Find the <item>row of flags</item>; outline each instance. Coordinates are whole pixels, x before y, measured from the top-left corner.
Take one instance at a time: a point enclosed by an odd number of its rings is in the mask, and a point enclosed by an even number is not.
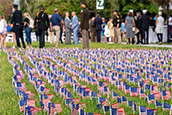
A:
[[[92,78],[91,76],[90,78],[88,78],[90,77],[84,78],[84,81],[88,83],[90,83],[90,81],[93,81],[93,84],[95,81],[95,84],[93,85],[100,84],[100,86],[98,88],[101,90],[99,91],[105,93],[107,92],[111,92],[107,89],[109,88],[105,85],[106,86],[101,86],[101,83],[99,83],[96,81],[97,77],[93,79]],[[66,67],[63,62],[56,60],[58,61],[57,63],[62,67],[63,65],[65,69],[71,71],[69,72],[75,74],[73,75],[77,75],[79,74],[79,79],[82,74],[81,72],[79,73],[76,72],[75,69],[75,68]],[[138,91],[139,93],[138,88],[134,88],[129,86],[129,90],[133,93],[130,94],[131,96],[136,95],[136,97],[138,93],[137,93]],[[121,83],[121,81],[115,81],[115,85],[118,86],[119,90],[120,89],[122,88]],[[49,66],[50,68],[50,64],[49,61],[42,60],[44,64],[45,61],[48,68]],[[75,81],[72,79],[68,80],[66,82],[71,84]],[[44,75],[42,75],[46,72],[41,73],[43,72],[39,71],[40,76],[44,76],[47,77]],[[86,69],[83,70],[87,71],[86,70],[88,71],[84,74],[88,74],[86,73],[91,72],[87,69],[90,69],[85,67]],[[69,66],[71,64],[74,64],[73,60],[71,58]],[[80,68],[85,68],[83,67],[85,66],[79,65]],[[117,76],[117,77],[119,80],[121,76]],[[103,110],[106,110],[107,109],[108,111],[108,107]],[[41,56],[37,56],[40,57],[41,60]],[[100,75],[102,74],[98,74],[96,75]],[[99,77],[102,78],[104,77]],[[84,94],[86,93],[81,93]],[[55,70],[54,72],[56,72]],[[92,75],[94,75],[93,73]],[[86,75],[82,75],[84,76]],[[104,76],[103,74],[102,76]],[[113,77],[112,79],[114,79]],[[125,87],[127,87],[126,85]],[[132,82],[132,79],[131,80]],[[53,84],[53,81],[52,82]],[[137,94],[134,94],[135,93]]]

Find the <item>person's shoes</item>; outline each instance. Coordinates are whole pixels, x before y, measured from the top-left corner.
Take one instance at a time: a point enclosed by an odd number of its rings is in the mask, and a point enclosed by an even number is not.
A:
[[[12,49],[15,49],[15,46],[12,46]]]

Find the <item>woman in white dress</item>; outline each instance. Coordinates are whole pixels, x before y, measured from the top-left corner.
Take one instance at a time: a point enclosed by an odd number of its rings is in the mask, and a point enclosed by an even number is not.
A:
[[[162,12],[159,12],[158,14],[159,16],[156,21],[156,31],[159,42],[159,46],[160,44],[161,46],[163,37],[164,29],[164,18],[162,16]]]

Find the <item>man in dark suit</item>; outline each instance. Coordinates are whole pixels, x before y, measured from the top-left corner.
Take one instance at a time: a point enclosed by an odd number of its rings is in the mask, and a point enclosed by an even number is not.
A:
[[[21,19],[23,19],[22,15],[22,11],[18,10],[18,5],[14,4],[13,6],[14,8],[14,12],[11,19],[11,23],[16,36],[17,45],[20,49],[21,46],[20,45],[19,36],[21,39],[21,41],[23,45],[23,48],[27,47],[25,45],[25,43],[23,37],[23,20]]]
[[[140,37],[141,33],[141,28],[140,21],[141,19],[140,12],[138,12],[136,13],[137,17],[135,19],[136,28],[140,31],[136,34],[137,38],[137,43],[135,44],[139,44],[141,41],[141,35]]]
[[[49,19],[47,13],[44,12],[44,7],[42,6],[40,6],[40,12],[38,12],[36,18],[35,19],[35,23],[34,24],[36,29],[36,24],[38,24],[37,30],[38,28],[39,31],[39,48],[41,48],[45,47],[45,30],[46,32],[49,26]],[[46,24],[47,21],[47,26]]]
[[[81,11],[81,15],[80,13],[81,17],[81,22],[79,31],[83,30],[82,31],[82,35],[83,43],[83,49],[85,49],[89,50],[89,38],[88,33],[89,25],[89,21],[90,13],[88,9],[86,7],[87,5],[84,1],[83,3],[82,1],[81,6],[83,9]]]
[[[101,40],[101,30],[102,30],[101,26],[103,23],[101,18],[99,18],[99,14],[97,14],[97,18],[95,19],[94,24],[96,29],[97,37],[97,42],[100,42]]]
[[[143,16],[142,14],[140,22],[141,24],[142,34],[142,38],[141,43],[144,44],[148,44],[148,34],[149,36],[148,32],[149,26],[149,21],[150,19],[148,15],[146,15],[147,10],[143,10]],[[147,37],[145,39],[145,32],[146,34]],[[144,39],[144,43],[143,41]]]

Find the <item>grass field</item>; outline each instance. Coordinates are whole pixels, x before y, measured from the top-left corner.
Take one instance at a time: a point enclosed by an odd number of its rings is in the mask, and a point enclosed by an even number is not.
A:
[[[17,115],[24,114],[20,112],[18,101],[19,101],[19,96],[18,98],[14,91],[14,87],[12,87],[12,82],[13,70],[11,65],[8,61],[7,56],[7,54],[2,51],[0,57],[1,61],[0,68],[0,115]],[[109,49],[169,49],[167,48],[163,48],[149,47],[134,45],[130,45],[114,44],[96,43],[90,43],[90,48],[94,48]],[[37,94],[35,89],[33,85],[29,83],[28,79],[25,77],[26,78],[22,81],[27,83],[26,87],[28,89],[26,90],[30,90],[36,94]],[[64,48],[66,47],[71,48],[75,47],[82,48],[82,43],[78,44],[80,45],[73,45],[75,44],[70,45],[60,44],[59,46],[60,48]],[[61,101],[59,97],[54,95],[53,100],[55,102],[59,102]],[[50,93],[54,94],[55,95],[55,92],[53,91],[53,87],[51,87],[48,83],[46,87],[50,88]],[[40,45],[39,44],[38,42],[33,42],[33,47],[36,48]],[[46,43],[46,47],[53,47],[56,45],[54,44]],[[12,43],[7,43],[7,48],[11,48],[12,47]],[[35,100],[38,102],[39,98],[39,96],[37,95],[35,95]],[[20,65],[22,71],[24,72],[24,70],[22,65],[18,60],[18,62]],[[31,66],[33,66],[29,61],[27,58],[26,59]],[[39,107],[40,105],[39,103],[35,103],[37,104],[35,105]],[[62,105],[62,109],[65,109],[65,105]],[[70,111],[70,109],[66,109],[66,111]],[[71,89],[73,87],[67,86]],[[130,112],[132,110],[129,110],[129,114]],[[40,114],[43,114],[41,111]],[[23,54],[20,55],[24,56]],[[91,108],[90,110],[87,111],[91,111]],[[92,87],[93,89],[95,88],[93,87]],[[163,113],[166,114],[168,113]],[[87,101],[89,101],[88,99]],[[112,90],[112,87],[111,88]]]

